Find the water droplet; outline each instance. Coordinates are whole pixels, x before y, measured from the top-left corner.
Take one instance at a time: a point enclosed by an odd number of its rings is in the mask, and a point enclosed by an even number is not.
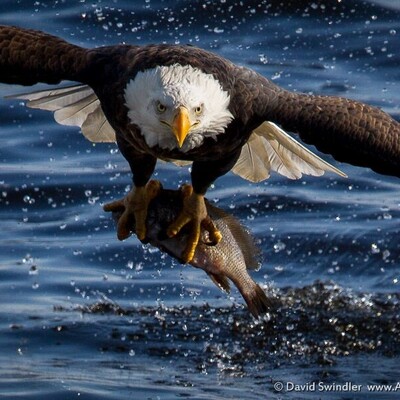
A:
[[[391,254],[389,250],[385,249],[382,253],[382,259],[385,260],[390,257],[390,253]]]
[[[136,272],[140,272],[143,271],[144,267],[144,263],[142,262],[138,262],[135,266],[135,270]]]
[[[33,259],[31,255],[29,254],[27,254],[22,260],[22,262],[23,264],[28,263],[32,263],[33,261]]]
[[[275,80],[280,78],[281,77],[281,73],[280,72],[276,72],[271,78],[271,80]]]
[[[273,245],[273,247],[276,253],[281,251],[285,249],[286,248],[286,244],[281,241],[279,241]]]
[[[95,196],[97,197],[94,196],[93,197],[89,197],[88,202],[89,204],[93,205],[95,204],[98,199],[99,201],[99,197]]]
[[[268,58],[263,54],[259,56],[260,62],[263,64],[268,64]]]
[[[115,167],[109,160],[106,165],[105,163],[105,169],[110,170],[114,169]]]
[[[23,200],[24,202],[29,204],[33,204],[35,203],[35,199],[34,198],[29,196],[30,195],[25,195],[27,196],[24,196]]]
[[[213,29],[214,34],[215,33],[219,33],[217,34],[222,33],[224,32],[224,29],[216,27]]]
[[[37,275],[38,273],[38,268],[34,265],[33,264],[30,268],[29,273],[29,275]]]
[[[377,244],[373,243],[372,245],[371,243],[371,253],[373,254],[377,254],[381,251],[380,250]]]
[[[294,324],[289,324],[286,326],[286,330],[289,331],[290,331],[294,330],[295,326],[294,328]]]

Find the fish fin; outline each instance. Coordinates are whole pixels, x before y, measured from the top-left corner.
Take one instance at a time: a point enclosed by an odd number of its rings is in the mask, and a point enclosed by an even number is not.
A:
[[[247,269],[258,269],[260,265],[260,258],[261,252],[255,242],[254,238],[250,233],[236,218],[217,207],[206,201],[207,211],[211,218],[218,228],[218,220],[222,220],[227,225],[238,245],[243,255]]]
[[[54,111],[54,117],[57,122],[62,125],[76,126],[80,127],[84,136],[89,140],[93,142],[116,142],[115,132],[107,120],[102,110],[100,101],[92,89],[86,85],[76,85],[58,89],[52,89],[33,92],[10,96],[8,98],[27,100],[26,105],[31,108]]]
[[[270,171],[274,171],[290,179],[297,179],[301,178],[303,174],[317,176],[322,176],[326,170],[337,174],[343,177],[347,177],[347,175],[312,152],[289,135],[275,124],[271,122],[264,122],[252,132],[248,141],[243,147],[239,158],[232,169],[232,172],[252,182],[259,182],[270,177]]]
[[[230,285],[228,280],[226,276],[222,275],[218,275],[211,273],[208,272],[208,274],[211,280],[221,289],[228,293],[230,293]]]
[[[236,241],[243,255],[245,262],[246,268],[253,270],[260,268],[260,261],[261,251],[255,242],[254,238],[246,228],[242,226],[238,220],[233,217],[228,215],[224,219]]]
[[[276,308],[277,303],[275,299],[267,296],[262,288],[257,284],[253,281],[254,285],[252,290],[247,292],[243,291],[239,288],[239,292],[240,291],[247,305],[250,312],[255,318],[259,318],[262,315]]]

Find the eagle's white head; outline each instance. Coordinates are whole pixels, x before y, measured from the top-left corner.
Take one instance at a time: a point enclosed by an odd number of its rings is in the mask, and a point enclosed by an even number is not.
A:
[[[165,149],[180,149],[183,153],[203,144],[204,137],[215,137],[223,132],[233,117],[228,108],[230,98],[227,92],[223,90],[219,82],[211,75],[189,65],[174,64],[170,66],[160,66],[140,72],[127,85],[125,89],[125,99],[128,110],[128,116],[132,123],[138,126],[147,144],[152,147],[157,145]]]

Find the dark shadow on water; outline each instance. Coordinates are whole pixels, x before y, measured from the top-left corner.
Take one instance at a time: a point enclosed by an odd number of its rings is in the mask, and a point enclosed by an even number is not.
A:
[[[184,359],[189,354],[196,362],[196,368],[200,371],[214,367],[222,369],[230,374],[244,375],[248,366],[252,371],[257,365],[260,369],[266,364],[273,368],[283,364],[322,365],[333,365],[342,357],[362,353],[378,353],[386,357],[400,356],[400,297],[399,293],[385,294],[358,294],[342,288],[331,282],[317,282],[302,288],[288,288],[279,290],[276,294],[280,304],[279,308],[263,319],[258,320],[252,319],[247,310],[236,306],[225,308],[215,308],[211,306],[123,308],[112,302],[97,302],[67,310],[59,306],[54,311],[77,311],[85,314],[113,316],[126,316],[135,322],[126,326],[120,325],[111,329],[102,347],[102,351],[121,352],[132,352],[153,357]]]

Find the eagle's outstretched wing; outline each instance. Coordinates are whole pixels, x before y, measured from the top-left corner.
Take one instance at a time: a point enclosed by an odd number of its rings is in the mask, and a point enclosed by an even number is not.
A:
[[[344,173],[319,157],[294,139],[275,124],[271,122],[264,122],[252,132],[248,141],[242,148],[240,157],[234,166],[232,171],[242,177],[253,182],[258,182],[266,179],[270,176],[270,172],[274,171],[290,179],[298,179],[305,175],[319,176],[323,175],[325,171],[333,172],[343,177],[347,177]]]
[[[322,152],[331,154],[336,160],[352,164],[357,166],[368,167],[379,173],[400,177],[400,124],[389,115],[380,109],[349,99],[333,96],[320,96],[294,93],[284,90],[280,90],[274,93],[275,99],[264,108],[264,120],[275,122],[287,131],[298,133],[301,139],[306,143],[315,145]],[[259,96],[261,102],[263,96]]]
[[[69,43],[59,38],[39,31],[22,29],[17,27],[7,26],[0,26],[0,75],[2,83],[7,83],[25,85],[32,85],[39,82],[53,84],[58,83],[63,80],[68,80],[86,83],[86,67],[90,51],[75,45]]]
[[[25,93],[7,97],[16,99],[27,100],[26,106],[44,110],[54,111],[54,118],[59,124],[80,127],[84,136],[89,140],[93,142],[116,142],[115,132],[107,120],[101,108],[100,101],[92,89],[86,85],[78,85],[61,88]]]
[[[33,85],[37,83],[55,84],[65,80],[88,83],[94,79],[101,80],[101,76],[95,78],[88,72],[92,63],[97,61],[96,52],[73,45],[57,37],[35,30],[28,30],[10,26],[0,26],[0,82],[24,85]],[[78,85],[69,87],[32,92],[8,97],[26,100],[28,107],[54,111],[56,121],[61,124],[79,126],[86,138],[94,142],[115,142],[115,133],[102,111],[99,99],[90,86],[86,85]]]
[[[230,72],[229,77],[224,76],[225,82],[233,82],[236,103],[231,107],[243,126],[256,119],[261,126],[253,131],[249,141],[244,147],[234,171],[250,180],[257,181],[268,177],[271,169],[292,178],[305,174],[319,175],[324,170],[339,172],[308,151],[301,145],[289,137],[277,125],[287,131],[298,133],[303,141],[314,145],[323,152],[332,154],[335,159],[352,164],[371,168],[379,173],[400,176],[400,124],[380,109],[351,100],[333,96],[316,96],[289,92],[279,87],[253,71],[235,66],[214,56],[212,60],[219,60]],[[102,63],[102,59],[113,58],[106,50],[102,52],[81,48],[56,37],[41,32],[0,25],[0,82],[30,85],[40,82],[53,84],[65,80],[77,81],[94,87],[93,78],[97,79],[96,84],[101,87],[98,81],[100,73],[92,77],[93,63]],[[88,87],[82,86],[77,89],[61,89],[23,97],[31,102],[30,106],[55,110],[55,117],[60,123],[80,126],[86,137],[93,141],[114,141],[115,135],[105,117],[96,94]],[[216,66],[209,73],[222,75]],[[116,118],[114,108],[108,115]],[[121,51],[126,52],[131,48],[121,47]],[[193,56],[193,60],[200,64],[198,57]],[[108,91],[115,91],[113,87],[107,87]],[[130,53],[129,60],[136,59]],[[115,70],[114,66],[106,71]]]

